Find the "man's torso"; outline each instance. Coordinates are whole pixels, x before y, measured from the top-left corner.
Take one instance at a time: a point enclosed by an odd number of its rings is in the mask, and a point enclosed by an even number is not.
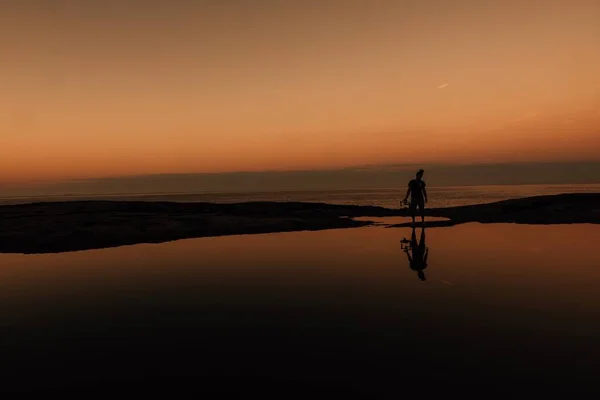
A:
[[[410,190],[412,198],[421,199],[423,198],[423,191],[425,187],[426,186],[424,181],[422,180],[412,179],[409,183]]]

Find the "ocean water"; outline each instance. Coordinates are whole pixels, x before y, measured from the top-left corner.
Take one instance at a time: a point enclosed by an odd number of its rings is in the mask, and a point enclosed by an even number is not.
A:
[[[0,392],[33,391],[46,395],[65,390],[79,395],[86,394],[181,397],[197,394],[213,399],[258,397],[278,399],[337,398],[399,399],[404,397],[519,398],[529,399],[586,393],[596,399],[600,385],[597,374],[600,369],[600,251],[600,226],[591,224],[542,226],[471,224],[415,231],[416,246],[406,249],[404,238],[412,238],[412,229],[379,227],[194,239],[69,253],[32,255],[0,254],[0,346],[2,353]]]
[[[241,192],[219,193],[184,192],[180,193],[135,193],[102,195],[104,194],[22,197],[0,197],[0,204],[13,204],[45,201],[90,200],[94,199],[109,200],[173,201],[178,202],[214,202],[231,203],[253,201],[290,201],[379,206],[391,208],[397,208],[406,191],[405,187],[395,188],[340,190],[297,191],[275,192]],[[575,185],[509,185],[445,187],[430,186],[428,190],[429,200],[429,207],[446,207],[486,203],[514,198],[565,193],[595,192],[600,194],[600,184],[579,184]]]

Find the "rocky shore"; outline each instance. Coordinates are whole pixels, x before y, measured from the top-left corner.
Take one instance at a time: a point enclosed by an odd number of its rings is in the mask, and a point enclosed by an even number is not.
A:
[[[104,248],[141,243],[158,243],[187,238],[215,236],[361,227],[373,224],[366,220],[356,221],[353,217],[375,217],[408,216],[408,209],[389,209],[377,207],[288,202],[253,202],[232,204],[116,201],[72,201],[0,206],[0,253],[51,253]],[[554,224],[581,223],[600,223],[600,193],[529,197],[486,204],[427,210],[427,216],[447,218],[449,220],[426,223],[429,227],[448,226],[469,222],[492,223]],[[408,224],[391,225],[399,227]]]

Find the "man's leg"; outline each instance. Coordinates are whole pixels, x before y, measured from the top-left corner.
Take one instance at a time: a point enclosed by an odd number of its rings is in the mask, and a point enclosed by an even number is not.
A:
[[[421,200],[419,203],[419,208],[421,215],[422,222],[424,225],[425,219],[425,205],[424,200]]]
[[[412,199],[411,200],[409,209],[412,220],[413,228],[415,224],[417,202]]]
[[[414,253],[414,251],[418,249],[418,244],[416,234],[416,230],[414,226],[413,226],[412,230],[411,239],[411,247],[413,251],[413,255]]]

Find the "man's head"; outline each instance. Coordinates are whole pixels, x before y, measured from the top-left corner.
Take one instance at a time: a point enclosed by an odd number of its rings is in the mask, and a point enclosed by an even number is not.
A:
[[[424,172],[423,168],[422,170],[421,168],[416,174],[416,178],[420,180],[421,179],[422,179]]]

